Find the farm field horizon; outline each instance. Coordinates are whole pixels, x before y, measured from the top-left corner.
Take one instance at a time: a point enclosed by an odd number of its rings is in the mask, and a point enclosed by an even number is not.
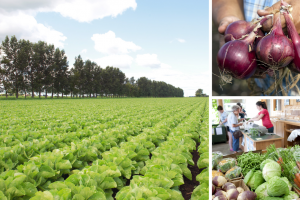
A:
[[[209,139],[208,132],[209,105],[207,97],[186,98],[83,98],[23,99],[16,100],[0,97],[0,199],[30,199],[34,200],[43,199],[85,199],[90,200],[95,199],[120,200],[135,199],[194,200],[207,197],[200,194],[208,194]]]

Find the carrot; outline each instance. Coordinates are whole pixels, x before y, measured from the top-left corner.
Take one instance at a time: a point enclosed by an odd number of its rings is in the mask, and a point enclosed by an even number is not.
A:
[[[298,186],[296,187],[300,188],[300,183],[297,179],[296,177],[294,180],[294,183]]]
[[[296,163],[299,169],[300,169],[300,162],[298,161],[296,161]]]
[[[297,174],[296,172],[295,177],[298,181],[300,184],[300,174],[298,172]],[[300,187],[299,186],[299,188],[300,188]]]

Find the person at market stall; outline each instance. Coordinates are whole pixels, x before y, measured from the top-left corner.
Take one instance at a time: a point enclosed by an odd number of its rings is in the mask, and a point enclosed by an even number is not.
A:
[[[225,126],[227,131],[228,136],[228,140],[230,151],[233,151],[232,144],[232,136],[229,130],[228,124],[227,123],[227,119],[228,113],[224,111],[222,106],[219,105],[217,108],[218,112],[219,110],[220,116],[220,120],[219,124]]]
[[[232,145],[234,153],[238,153],[237,152],[239,149],[239,138],[237,139],[233,137],[233,133],[241,128],[238,127],[243,125],[243,123],[240,123],[238,118],[239,114],[240,107],[237,105],[235,105],[231,107],[233,112],[228,115],[227,120],[227,121],[231,135],[232,139]]]
[[[252,118],[247,121],[252,122],[262,120],[263,126],[264,126],[268,129],[268,133],[272,133],[274,132],[274,128],[272,123],[270,119],[269,113],[267,109],[266,103],[261,101],[258,101],[256,104],[256,106],[259,111],[258,115],[253,118]]]
[[[224,34],[227,27],[230,23],[240,20],[244,20],[250,22],[251,20],[260,16],[265,16],[271,14],[275,11],[279,10],[281,6],[281,2],[277,0],[230,0],[232,1],[224,0],[212,0],[212,18],[215,24],[218,26],[220,47],[225,44],[224,38]],[[294,23],[298,33],[300,33],[300,0],[285,0],[285,2],[289,4],[293,7],[293,11],[291,12]],[[276,82],[274,78],[267,74],[265,78],[255,78],[255,83],[258,88],[256,90],[264,91],[268,90],[273,83]],[[262,30],[267,33],[271,30],[272,26],[272,18],[263,23]],[[283,15],[281,15],[281,20],[282,26],[285,31],[286,25],[285,19]],[[288,91],[288,95],[298,95],[297,92]],[[286,86],[286,81],[284,78],[282,82],[284,89]],[[281,91],[275,95],[282,95]],[[297,84],[298,87],[300,87],[300,80]],[[295,73],[291,73],[295,76],[298,75]],[[291,78],[289,81],[292,82]]]
[[[237,103],[238,107],[239,105],[241,109],[240,108],[239,115],[242,120],[245,119],[246,114],[247,115],[245,110],[242,108],[241,103]]]

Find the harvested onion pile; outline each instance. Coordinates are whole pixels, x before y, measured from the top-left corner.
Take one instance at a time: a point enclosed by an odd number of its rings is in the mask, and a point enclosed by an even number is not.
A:
[[[230,83],[233,77],[239,79],[247,79],[255,75],[255,77],[267,74],[277,77],[276,76],[275,70],[278,70],[287,68],[294,72],[300,73],[300,37],[297,32],[290,14],[291,6],[281,0],[281,9],[276,13],[256,19],[251,22],[242,21],[237,21],[230,24],[225,31],[225,45],[222,46],[217,55],[217,62],[220,70],[222,81],[226,83]],[[270,33],[264,33],[261,29],[262,24],[271,17],[274,17],[274,23]],[[283,15],[285,17],[287,26],[288,35],[283,34],[280,17]],[[287,74],[282,73],[283,77]],[[278,80],[281,81],[282,77]]]

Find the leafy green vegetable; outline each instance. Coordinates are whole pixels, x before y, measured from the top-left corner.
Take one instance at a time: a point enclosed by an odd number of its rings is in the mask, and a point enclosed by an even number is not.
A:
[[[298,199],[299,197],[299,196],[296,192],[292,191],[290,191],[289,194],[283,196],[283,199],[286,200]]]
[[[280,177],[281,175],[281,166],[276,162],[268,162],[270,163],[266,163],[263,169],[263,175],[264,179],[268,182],[271,178],[276,177]]]
[[[249,180],[247,184],[251,189],[256,190],[258,186],[259,186],[263,183],[265,182],[264,177],[263,179],[262,173],[259,169],[258,171],[255,171]]]
[[[269,196],[267,192],[267,182],[264,183],[260,185],[256,188],[255,193],[257,194],[257,198],[258,200],[262,200]]]
[[[265,159],[265,155],[262,155],[258,153],[254,153],[250,151],[251,152],[245,153],[244,153],[241,155],[237,156],[237,165],[242,168],[242,174],[245,176],[249,171],[253,169],[254,170],[258,170],[260,169],[260,165]]]
[[[289,189],[287,183],[279,177],[275,176],[274,177],[268,180],[267,183],[267,192],[270,197],[279,197],[284,195],[289,194]]]

